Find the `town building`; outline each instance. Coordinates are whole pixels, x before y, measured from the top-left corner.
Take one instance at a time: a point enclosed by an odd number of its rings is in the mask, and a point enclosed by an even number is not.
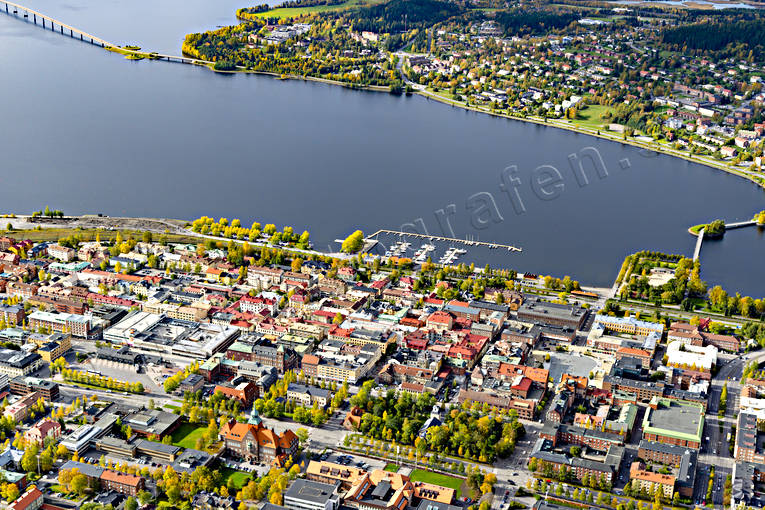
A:
[[[664,326],[661,324],[636,319],[632,317],[620,317],[598,314],[595,318],[594,322],[603,326],[606,331],[611,331],[633,335],[648,336],[654,334],[661,338],[664,332]]]
[[[704,426],[704,407],[698,403],[662,398],[653,398],[646,410],[642,424],[644,440],[653,441],[692,448],[700,448]]]
[[[259,420],[255,423],[241,423],[232,421],[225,424],[220,430],[220,437],[224,444],[224,451],[238,458],[258,462],[281,462],[295,453],[298,447],[298,438],[290,429],[280,435],[267,428]]]
[[[38,370],[42,365],[42,359],[40,355],[36,353],[29,353],[22,351],[1,348],[0,351],[0,373],[5,375],[12,379],[21,376],[26,376]]]
[[[736,435],[734,450],[734,457],[736,461],[760,464],[765,464],[765,434],[759,432],[757,416],[742,411],[738,416]]]
[[[519,320],[568,328],[575,330],[581,327],[587,315],[586,310],[577,305],[567,305],[552,303],[546,301],[536,300],[527,300],[518,308],[517,315]]]
[[[135,496],[145,488],[145,481],[143,477],[118,472],[110,470],[104,470],[99,480],[101,489],[106,491],[113,490],[128,496]]]
[[[59,384],[51,380],[32,377],[17,376],[10,381],[10,393],[23,396],[36,391],[46,402],[51,402],[59,399]]]
[[[48,419],[43,419],[24,432],[24,438],[28,443],[38,445],[39,447],[43,447],[47,439],[57,440],[61,437],[62,429],[59,422]]]
[[[28,324],[31,329],[43,329],[49,331],[61,333],[66,333],[78,338],[92,338],[94,332],[91,327],[91,319],[89,316],[70,313],[57,313],[40,311],[36,311],[28,316]]]
[[[213,393],[221,392],[227,399],[236,399],[246,408],[251,407],[254,401],[258,396],[258,387],[254,382],[247,380],[241,380],[234,385],[229,383],[216,385]]]
[[[327,407],[331,399],[331,394],[329,390],[318,388],[296,383],[289,383],[287,390],[287,399],[290,401],[296,402],[305,407],[312,407],[315,402],[321,409]]]
[[[32,392],[22,397],[18,400],[8,405],[3,412],[4,416],[12,419],[17,422],[21,422],[29,416],[33,407],[41,397],[37,392]]]
[[[129,345],[133,349],[150,353],[168,353],[196,360],[204,360],[218,352],[225,351],[239,336],[241,332],[238,328],[209,323],[204,323],[172,318],[165,315],[158,315],[140,311],[130,312],[124,319],[102,332],[104,339],[113,343]]]
[[[340,506],[339,484],[329,484],[306,479],[296,479],[289,487],[283,496],[284,506],[291,510],[337,510]]]
[[[8,505],[9,510],[38,510],[44,505],[44,494],[34,485],[28,488],[22,495]]]
[[[658,490],[665,499],[670,499],[674,496],[675,478],[672,474],[654,472],[646,470],[644,464],[638,461],[633,463],[630,468],[630,479],[633,484],[637,482],[640,491],[643,491],[648,494],[655,494]]]

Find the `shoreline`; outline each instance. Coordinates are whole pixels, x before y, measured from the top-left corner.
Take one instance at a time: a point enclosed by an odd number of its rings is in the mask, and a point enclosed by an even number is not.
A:
[[[745,179],[765,190],[765,182],[758,182],[753,176],[722,164],[718,165],[708,160],[695,158],[688,154],[684,154],[674,149],[668,150],[662,147],[656,147],[644,141],[629,138],[623,139],[603,134],[603,130],[591,130],[571,124],[557,122],[557,119],[546,121],[538,118],[517,116],[494,112],[474,106],[470,106],[435,94],[422,91],[414,91],[419,95],[430,98],[442,103],[472,111],[506,119],[532,123],[539,125],[562,129],[610,141],[628,145],[652,151],[656,153],[689,161],[731,174]],[[765,179],[765,173],[762,178]]]

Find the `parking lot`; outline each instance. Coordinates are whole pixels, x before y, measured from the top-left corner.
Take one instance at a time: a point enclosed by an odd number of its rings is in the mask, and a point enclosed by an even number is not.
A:
[[[147,392],[152,393],[160,392],[161,388],[150,376],[144,373],[137,373],[136,366],[101,359],[91,358],[75,367],[81,370],[92,371],[107,377],[111,377],[116,380],[131,382],[141,382]]]
[[[573,376],[588,377],[590,372],[595,371],[599,366],[599,362],[591,357],[581,355],[577,353],[563,352],[558,352],[552,351],[550,355],[549,373],[554,383],[560,382],[561,374],[566,373]]]
[[[326,451],[318,456],[317,460],[335,463],[347,466],[355,467],[366,470],[383,469],[385,468],[386,462],[379,460],[350,454],[340,453],[330,451]]]
[[[225,459],[222,464],[227,468],[248,473],[252,473],[253,478],[258,478],[266,475],[270,469],[270,465],[266,463],[258,463]]]
[[[104,459],[112,463],[119,464],[127,463],[140,469],[147,467],[152,471],[158,468],[165,469],[170,463],[140,455],[138,458],[127,458],[112,454],[109,454],[96,448],[89,448],[81,457],[81,462],[93,462],[98,463],[101,457],[104,456]]]

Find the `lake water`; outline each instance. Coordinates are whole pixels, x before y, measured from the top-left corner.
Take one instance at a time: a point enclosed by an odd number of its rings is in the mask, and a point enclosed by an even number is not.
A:
[[[765,208],[763,191],[747,181],[703,166],[566,131],[467,112],[418,97],[400,97],[302,81],[281,81],[262,76],[222,75],[188,65],[146,61],[136,62],[1,14],[0,23],[0,153],[0,210],[27,212],[49,205],[69,213],[95,213],[192,218],[202,215],[234,217],[308,229],[320,249],[359,227],[367,234],[382,228],[398,229],[409,223],[435,234],[522,246],[522,253],[476,248],[461,259],[537,273],[571,276],[591,285],[610,285],[625,255],[644,248],[691,255],[694,243],[686,227],[714,218],[745,218]],[[46,3],[36,0],[30,6],[117,44],[140,44],[144,49],[179,53],[183,34],[233,22],[234,9],[244,5],[230,1],[69,0]],[[765,269],[736,266],[729,269],[729,290],[765,296]],[[578,185],[568,156],[585,162],[596,150],[608,175],[601,179],[587,162],[588,185]],[[518,168],[502,186],[501,173],[510,165]],[[447,215],[453,205],[450,226],[438,221],[440,209]],[[531,184],[555,177],[558,171],[561,181],[535,187]],[[744,260],[762,260],[762,248]]]
[[[610,3],[632,5],[649,4],[675,6],[681,6],[699,8],[712,8],[716,10],[727,9],[759,9],[763,6],[749,4],[741,2],[716,2],[704,0],[658,0],[654,1],[648,0],[615,0]]]
[[[745,295],[756,297],[765,297],[763,290],[763,273],[754,265],[752,261],[762,260],[762,256],[765,251],[765,230],[761,227],[748,227],[726,231],[722,239],[708,239],[703,242],[700,258],[702,262],[702,279],[708,282],[710,286],[719,284],[729,290],[736,290]],[[746,293],[743,289],[750,289]]]

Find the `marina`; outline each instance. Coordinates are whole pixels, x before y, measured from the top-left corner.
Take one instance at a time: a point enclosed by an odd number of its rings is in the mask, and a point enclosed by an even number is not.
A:
[[[438,241],[463,244],[467,246],[476,246],[487,247],[491,249],[505,249],[512,252],[521,252],[523,248],[499,243],[466,239],[462,239],[433,235],[407,232],[384,229],[380,229],[366,238],[367,241],[372,240],[377,240],[377,237],[383,234],[396,235],[400,237],[411,237],[429,240],[430,241]]]
[[[467,250],[450,247],[443,256],[439,259],[439,263],[446,265],[450,264],[456,261],[459,257],[467,252]]]
[[[430,261],[443,265],[450,265],[458,263],[466,256],[472,261],[482,250],[491,251],[497,251],[506,250],[512,253],[521,252],[520,248],[499,243],[480,241],[468,238],[461,239],[432,235],[426,235],[392,230],[382,229],[365,238],[365,244],[364,251],[369,254],[382,256],[384,258],[400,258],[410,259],[416,264],[422,264]],[[425,241],[417,247],[417,243],[410,242],[411,238],[419,238]]]

